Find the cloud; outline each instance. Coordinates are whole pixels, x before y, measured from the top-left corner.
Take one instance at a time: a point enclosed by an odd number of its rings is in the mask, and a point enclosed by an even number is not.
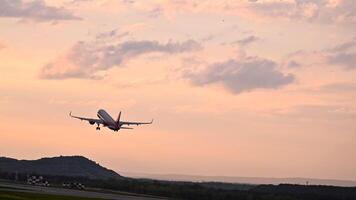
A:
[[[241,46],[246,46],[254,42],[259,40],[259,38],[253,35],[249,36],[245,38],[238,40],[235,42],[233,42],[233,44],[237,44]]]
[[[352,38],[351,40],[338,44],[330,48],[318,51],[298,51],[288,55],[285,59],[284,66],[291,67],[304,67],[316,65],[319,66],[338,66],[344,68],[342,69],[351,70],[356,69],[356,38]]]
[[[246,0],[232,1],[228,0],[214,1],[189,0],[169,1],[148,1],[123,1],[129,7],[144,11],[156,17],[161,15],[171,19],[180,13],[208,13],[237,15],[254,20],[278,20],[282,19],[293,20],[301,20],[309,22],[313,22],[327,24],[356,24],[356,4],[350,0]]]
[[[356,53],[339,53],[331,55],[328,58],[328,62],[333,65],[339,65],[345,67],[345,69],[356,69]]]
[[[208,85],[218,83],[222,84],[224,87],[233,93],[238,94],[243,92],[247,92],[252,91],[258,89],[275,89],[289,84],[293,82],[295,78],[291,73],[286,75],[276,69],[277,64],[270,60],[262,58],[256,57],[247,57],[241,59],[235,60],[231,59],[224,62],[216,63],[208,66],[204,69],[200,71],[196,72],[188,72],[184,74],[184,78],[187,78],[193,85],[200,86]]]
[[[327,63],[333,65],[343,66],[344,68],[348,70],[352,69],[356,69],[356,38],[353,38],[352,40],[342,43],[324,51],[325,56],[327,59]]]
[[[161,43],[157,41],[150,41],[146,40],[138,41],[127,41],[116,44],[100,43],[96,40],[93,42],[78,42],[73,46],[70,49],[67,53],[56,60],[47,64],[41,69],[40,76],[41,78],[50,79],[81,78],[101,78],[98,74],[103,73],[109,69],[118,66],[122,66],[122,64],[133,58],[150,53],[156,53],[175,54],[197,50],[201,48],[200,44],[193,40],[189,40],[182,42],[174,42],[170,41],[166,43]]]
[[[120,30],[115,29],[105,32],[102,32],[96,35],[95,39],[101,41],[101,42],[106,41],[114,41],[122,38],[131,34],[130,33],[129,31],[121,32],[118,31]]]
[[[344,68],[349,70],[352,69],[356,69],[356,38],[353,38],[352,40],[345,42],[334,47],[326,50],[325,52],[328,64],[335,65],[343,66]]]
[[[257,1],[248,5],[249,10],[253,13],[250,14],[255,14],[266,17],[275,17],[291,19],[310,19],[316,17],[318,13],[319,9],[319,5],[315,1],[303,0],[301,1],[297,0],[293,1],[293,0],[288,1],[284,0],[280,1],[281,0],[272,0],[270,1]]]
[[[342,52],[349,50],[354,47],[356,47],[356,37],[351,40],[341,44],[337,45],[336,46],[332,48],[327,50],[328,51],[333,53]]]
[[[356,6],[353,1],[341,0],[261,0],[249,4],[248,7],[250,14],[253,14],[266,17],[270,17],[275,18],[275,17],[288,19],[293,20],[307,20],[305,21],[327,24],[333,23],[334,24],[356,24]]]
[[[80,18],[74,15],[69,11],[64,8],[60,7],[55,7],[46,5],[46,3],[42,0],[36,0],[28,2],[21,0],[0,0],[0,17],[15,18],[19,18],[24,20],[43,21],[48,21],[71,20],[80,20]]]
[[[287,67],[292,68],[297,68],[301,66],[301,64],[293,60],[292,60],[288,62]]]
[[[96,39],[103,39],[115,37],[117,34],[118,30],[114,29],[113,30],[106,32],[100,33],[96,35]]]

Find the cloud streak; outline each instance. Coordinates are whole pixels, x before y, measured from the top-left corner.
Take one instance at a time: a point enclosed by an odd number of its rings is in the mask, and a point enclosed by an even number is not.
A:
[[[253,35],[246,37],[242,39],[238,40],[235,42],[233,42],[233,44],[237,44],[241,46],[246,46],[250,44],[259,40],[260,39],[256,36]]]
[[[125,5],[150,13],[154,16],[162,15],[168,18],[173,18],[178,13],[188,12],[191,13],[212,13],[237,15],[251,19],[259,20],[274,19],[303,20],[303,21],[327,24],[333,23],[336,24],[356,24],[356,5],[353,1],[347,0],[249,0],[231,1],[227,0],[217,1],[179,0],[181,1],[147,1],[143,2],[139,1],[130,1]]]
[[[309,66],[316,65],[321,66],[319,65],[330,66],[337,66],[345,70],[352,70],[356,69],[356,39],[354,38],[346,42],[338,44],[330,48],[318,51],[314,51],[310,52],[301,50],[293,53],[287,56],[287,58],[285,62],[287,67],[292,68],[296,68]]]
[[[353,39],[347,42],[337,45],[336,46],[332,48],[327,50],[327,61],[329,64],[342,66],[349,70],[352,69],[356,69],[356,38],[353,38]]]
[[[247,9],[246,13],[248,16],[253,15],[260,17],[282,18],[290,20],[301,20],[309,22],[313,22],[325,24],[356,24],[356,5],[352,1],[336,0],[258,0],[245,5]]]
[[[356,69],[356,53],[347,53],[341,52],[343,53],[338,53],[328,56],[328,62],[333,65],[339,65],[344,67],[349,70],[352,69]]]
[[[289,84],[293,82],[295,78],[292,74],[284,74],[276,69],[277,64],[273,61],[267,59],[256,57],[247,57],[240,59],[233,59],[222,62],[211,64],[201,71],[195,72],[189,72],[184,74],[184,78],[188,79],[193,85],[200,86],[215,84],[222,84],[227,89],[233,93],[238,94],[244,92],[248,92],[259,89],[275,89]]]
[[[98,78],[97,73],[104,72],[114,67],[120,67],[124,63],[133,58],[150,53],[154,53],[175,54],[197,50],[201,48],[200,44],[193,40],[189,40],[182,42],[174,42],[170,41],[166,43],[161,43],[157,41],[150,41],[146,40],[136,41],[127,41],[116,44],[98,44],[97,40],[93,42],[79,42],[74,45],[70,49],[65,55],[58,58],[57,60],[50,62],[41,69],[40,76],[41,78],[50,79],[81,78]]]
[[[332,53],[334,53],[346,51],[352,49],[354,47],[356,47],[356,37],[354,38],[350,41],[348,41],[344,43],[337,45],[336,46],[332,48],[327,50],[328,51]]]
[[[19,18],[24,20],[43,21],[48,21],[71,20],[80,20],[80,18],[74,15],[66,9],[61,7],[57,7],[49,6],[42,0],[38,0],[27,2],[20,0],[0,0],[0,17],[11,18]]]

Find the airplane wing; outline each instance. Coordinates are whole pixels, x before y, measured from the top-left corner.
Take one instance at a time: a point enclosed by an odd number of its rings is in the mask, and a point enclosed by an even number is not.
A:
[[[153,119],[149,122],[130,122],[120,121],[120,124],[125,125],[129,125],[127,126],[134,125],[138,125],[136,126],[146,124],[152,124],[153,123]]]
[[[92,124],[96,123],[99,124],[103,124],[103,121],[100,119],[95,119],[82,117],[74,116],[70,113],[72,113],[71,111],[69,114],[70,117],[82,120],[90,121],[88,122]]]

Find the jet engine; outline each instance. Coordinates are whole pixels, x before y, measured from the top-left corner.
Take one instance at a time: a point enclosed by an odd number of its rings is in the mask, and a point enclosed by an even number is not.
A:
[[[93,121],[89,121],[90,126],[91,125],[94,125],[96,123]]]

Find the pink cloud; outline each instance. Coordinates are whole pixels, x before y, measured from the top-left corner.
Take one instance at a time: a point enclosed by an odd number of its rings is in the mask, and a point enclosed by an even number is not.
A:
[[[116,42],[108,43],[102,41],[103,37],[107,39],[110,38],[117,38],[122,34],[115,31],[111,31],[104,34],[99,34],[95,40],[86,42],[80,41],[73,45],[66,53],[55,60],[50,62],[43,67],[40,72],[40,77],[48,79],[82,78],[87,78],[96,79],[101,78],[103,73],[112,68],[121,66],[130,59],[138,57],[145,54],[152,53],[175,54],[193,51],[201,48],[201,44],[193,40],[188,40],[181,42],[168,41],[167,43],[162,43],[158,41],[145,40]]]
[[[12,1],[4,0],[0,0],[0,6],[1,8],[0,13],[0,17],[11,18],[18,18],[24,20],[41,21],[48,21],[71,20],[81,20],[81,18],[74,15],[68,10],[64,8],[60,7],[55,7],[47,5],[45,1],[41,0],[37,0],[29,2],[24,1],[20,0],[10,0]]]
[[[356,5],[350,1],[334,0],[325,1],[319,0],[315,1],[309,0],[302,1],[298,0],[257,0],[253,1],[249,0],[233,1],[203,1],[193,0],[189,1],[185,0],[179,1],[130,1],[126,6],[149,13],[149,16],[164,16],[169,19],[173,19],[178,13],[211,13],[232,15],[236,15],[253,20],[259,21],[287,19],[288,20],[302,20],[321,23],[352,24],[356,23]]]

